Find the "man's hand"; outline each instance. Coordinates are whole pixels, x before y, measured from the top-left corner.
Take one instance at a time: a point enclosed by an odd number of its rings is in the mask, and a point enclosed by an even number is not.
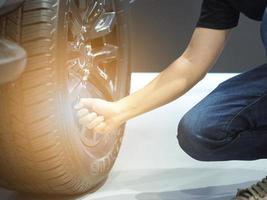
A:
[[[111,102],[96,98],[82,98],[78,104],[74,107],[77,111],[77,116],[79,119],[79,123],[83,126],[93,131],[94,133],[107,134],[112,132],[120,126],[123,122],[120,118],[121,111],[115,102]]]

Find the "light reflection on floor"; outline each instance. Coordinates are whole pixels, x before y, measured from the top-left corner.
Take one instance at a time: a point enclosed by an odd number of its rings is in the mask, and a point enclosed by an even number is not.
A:
[[[232,169],[165,169],[163,170],[142,170],[118,172],[112,172],[108,180],[99,190],[92,194],[85,194],[87,195],[69,197],[65,196],[49,196],[39,195],[21,194],[4,191],[0,192],[0,200],[224,200],[231,199],[235,194],[238,188],[243,188],[248,186],[253,183],[258,179],[262,178],[267,175],[267,171]]]

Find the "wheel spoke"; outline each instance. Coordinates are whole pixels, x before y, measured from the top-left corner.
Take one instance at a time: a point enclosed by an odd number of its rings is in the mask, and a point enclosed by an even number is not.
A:
[[[116,21],[116,16],[115,12],[107,12],[109,13],[104,13],[97,18],[94,22],[90,29],[88,29],[84,35],[86,40],[91,39],[93,39],[106,36],[107,34],[111,33]]]
[[[88,1],[89,0],[79,0],[79,6],[80,10],[84,10],[83,11],[87,9]]]
[[[69,90],[69,92],[70,94],[74,92],[75,90],[81,86],[81,81],[80,80],[75,77],[77,76],[72,76],[70,73],[70,77],[69,75],[70,79],[68,88]]]
[[[72,61],[68,69],[68,79],[69,79],[68,84],[68,88],[70,95],[76,88],[80,87],[79,86],[82,82],[80,74],[80,69],[78,65],[78,61],[76,60],[74,61]]]
[[[94,62],[95,63],[99,63],[104,61],[117,59],[118,53],[118,47],[114,45],[107,44],[105,45],[99,49],[93,50],[92,53],[93,58]]]
[[[68,26],[70,34],[68,48],[68,91],[74,103],[77,99],[77,97],[86,97],[91,96],[104,97],[112,99],[111,93],[115,91],[113,78],[111,79],[109,73],[113,66],[107,63],[114,63],[118,58],[119,47],[109,43],[110,39],[108,36],[114,30],[113,28],[116,23],[116,14],[109,4],[107,10],[110,12],[106,12],[105,6],[106,0],[69,0],[69,18]],[[89,147],[96,147],[101,141],[101,145],[105,144],[108,142],[106,137],[101,134],[94,133],[88,129],[86,130],[77,124],[77,125],[84,136],[82,140],[85,145]],[[100,91],[96,88],[102,88]]]
[[[116,15],[115,12],[106,12],[108,13],[104,13],[97,22],[95,27],[95,31],[99,33],[101,32],[101,33],[105,32],[105,34],[107,34],[111,32],[113,27],[115,23],[115,19]]]
[[[89,26],[93,26],[95,21],[97,20],[99,16],[105,12],[105,10],[103,6],[103,4],[98,1],[94,1],[91,5],[88,6],[88,8],[85,13],[83,19],[83,24],[89,28],[91,27]]]
[[[81,15],[79,9],[76,4],[74,0],[72,0],[70,1],[70,5],[71,21],[70,19],[71,25],[70,23],[72,33],[74,36],[78,36],[80,34],[83,24]]]
[[[78,47],[79,47],[79,44],[78,43],[70,42],[69,42],[67,46],[67,56],[68,60],[73,60],[79,58],[81,55],[81,53]]]
[[[71,0],[70,3],[70,11],[72,14],[73,19],[75,19],[80,26],[81,27],[83,23],[82,24],[82,19],[81,17],[79,7],[78,9],[77,5],[74,0]]]

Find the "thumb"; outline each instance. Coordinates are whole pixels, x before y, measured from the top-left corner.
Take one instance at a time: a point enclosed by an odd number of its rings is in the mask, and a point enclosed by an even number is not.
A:
[[[89,109],[93,108],[92,107],[93,102],[94,98],[81,98],[79,102],[73,107],[76,109],[80,109],[84,107],[88,108]]]

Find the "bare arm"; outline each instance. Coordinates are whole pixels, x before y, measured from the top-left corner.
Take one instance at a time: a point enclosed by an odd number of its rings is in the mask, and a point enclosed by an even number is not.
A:
[[[134,93],[115,102],[108,102],[104,100],[88,98],[89,99],[82,99],[81,102],[75,107],[78,111],[79,122],[87,128],[99,133],[109,133],[111,132],[130,119],[144,113],[171,102],[185,93],[203,78],[213,65],[220,54],[223,48],[230,30],[216,30],[201,28],[196,28],[194,32],[191,40],[187,48],[183,54],[167,68],[163,71],[153,80],[143,88]]]
[[[203,78],[209,70],[214,64],[217,58],[220,54],[223,48],[230,30],[215,30],[203,28],[196,28],[194,32],[191,40],[185,52],[167,68],[163,71],[153,80],[143,88],[129,96],[126,97],[117,102],[118,106],[122,109],[121,116],[121,120],[124,122],[136,116],[144,113],[166,104],[176,99],[185,93]]]

